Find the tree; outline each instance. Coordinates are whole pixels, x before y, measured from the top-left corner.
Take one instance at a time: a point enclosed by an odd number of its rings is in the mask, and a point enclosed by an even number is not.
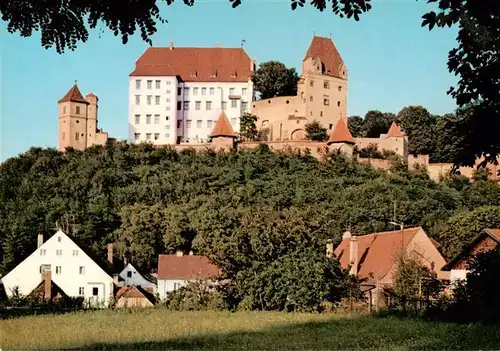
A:
[[[244,113],[241,117],[240,122],[240,135],[246,139],[247,140],[254,140],[258,135],[256,124],[258,117],[254,115],[248,113]]]
[[[382,134],[386,133],[389,129],[392,122],[387,115],[379,111],[370,110],[365,115],[364,121],[365,137],[372,138],[378,138]]]
[[[348,128],[351,133],[353,137],[363,137],[365,133],[364,123],[363,119],[359,116],[349,116],[347,121],[348,123]]]
[[[260,93],[261,99],[271,98],[281,96],[294,96],[297,92],[297,84],[299,77],[294,68],[287,68],[283,63],[275,61],[262,62],[252,78],[254,85],[254,89]]]
[[[324,141],[328,139],[327,130],[317,121],[315,120],[305,125],[306,136],[309,140],[318,141]]]
[[[85,43],[89,37],[88,29],[95,29],[99,23],[104,23],[109,30],[116,36],[121,36],[124,44],[128,41],[129,36],[140,30],[142,39],[152,45],[151,37],[157,30],[157,22],[167,23],[160,15],[159,0],[141,1],[127,0],[115,2],[111,1],[103,2],[99,0],[78,0],[56,1],[43,0],[34,2],[30,1],[0,1],[0,11],[3,20],[7,22],[7,28],[10,33],[18,32],[22,37],[29,37],[36,31],[41,31],[41,43],[43,47],[48,48],[55,46],[58,53],[62,53],[67,49],[74,50],[80,42]],[[331,9],[337,16],[349,18],[353,17],[357,22],[361,13],[369,11],[371,7],[370,0],[331,0]],[[314,7],[322,11],[326,8],[327,0],[320,0],[313,3]],[[299,0],[290,0],[292,9],[304,6],[305,1]],[[242,0],[229,0],[233,8],[241,4]],[[186,6],[194,6],[194,0],[182,0]],[[165,0],[166,5],[171,5],[175,0]]]
[[[398,114],[398,119],[401,121],[401,125],[408,137],[409,143],[409,152],[412,154],[431,154],[434,149],[434,144],[436,136],[435,133],[435,126],[436,120],[423,106],[410,106],[402,109]]]

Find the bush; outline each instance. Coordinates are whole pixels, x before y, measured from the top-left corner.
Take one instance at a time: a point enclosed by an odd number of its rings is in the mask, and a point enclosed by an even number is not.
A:
[[[213,285],[206,281],[200,280],[192,282],[176,291],[168,293],[167,298],[164,304],[167,308],[178,311],[197,310],[220,310],[227,309],[227,307],[220,292],[216,291]]]

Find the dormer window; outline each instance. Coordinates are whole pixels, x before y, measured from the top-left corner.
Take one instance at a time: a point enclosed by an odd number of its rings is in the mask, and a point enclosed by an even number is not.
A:
[[[217,76],[217,71],[216,71],[210,74],[211,79],[212,78],[218,77]]]
[[[197,77],[197,72],[195,71],[196,72],[191,72],[190,74],[190,78],[191,77],[194,78],[192,77]]]
[[[236,78],[237,76],[236,72],[234,72],[231,74],[231,78]]]

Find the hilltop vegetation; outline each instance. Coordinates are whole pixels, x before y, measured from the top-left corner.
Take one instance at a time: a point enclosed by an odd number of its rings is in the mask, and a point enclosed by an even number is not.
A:
[[[189,150],[179,153],[170,148],[156,149],[149,145],[130,145],[119,143],[113,146],[61,153],[55,150],[33,148],[21,156],[9,159],[0,166],[0,238],[3,274],[7,272],[36,248],[36,235],[41,231],[47,238],[55,232],[56,223],[69,233],[103,255],[106,243],[115,242],[119,255],[125,255],[140,268],[146,270],[156,267],[158,254],[184,250],[209,255],[234,282],[229,291],[233,302],[254,309],[298,310],[304,306],[312,310],[326,295],[331,300],[339,300],[349,282],[337,263],[324,258],[326,240],[330,238],[338,243],[344,230],[348,229],[357,234],[394,229],[389,223],[393,216],[393,203],[397,201],[397,217],[408,225],[421,225],[434,237],[441,241],[445,253],[452,255],[483,227],[499,225],[500,186],[482,179],[472,184],[459,177],[440,184],[430,180],[424,170],[408,172],[404,164],[394,161],[391,175],[336,155],[328,155],[322,161],[305,154],[273,153],[264,147],[256,150],[231,153],[196,152]],[[265,288],[278,281],[276,277],[285,277],[279,291]]]

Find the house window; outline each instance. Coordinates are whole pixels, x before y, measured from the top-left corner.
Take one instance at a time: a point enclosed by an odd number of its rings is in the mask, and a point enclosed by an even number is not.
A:
[[[197,128],[202,128],[202,120],[197,120]]]
[[[166,130],[170,129],[170,125],[165,125],[165,129],[168,129]]]
[[[198,93],[198,88],[196,87],[194,88],[193,89],[193,95],[197,95]]]
[[[247,94],[247,88],[242,88],[242,96],[246,96]]]
[[[138,105],[140,104],[140,95],[136,95],[135,98],[135,104]]]
[[[127,277],[130,278],[132,277],[132,271],[127,271]]]
[[[146,133],[146,140],[151,140],[151,133]]]
[[[135,115],[135,124],[139,124],[140,122],[140,115]]]
[[[201,101],[196,101],[195,104],[195,110],[200,110],[201,106]]]
[[[191,124],[193,122],[191,120],[187,120],[186,123],[186,128],[191,128]]]
[[[207,126],[208,128],[212,128],[212,124],[214,122],[211,120],[207,120]]]
[[[84,287],[79,287],[79,295],[82,296],[84,295]]]
[[[61,266],[56,266],[56,274],[61,274],[62,271]]]
[[[181,128],[182,126],[182,121],[181,120],[177,120],[177,128]]]
[[[171,90],[169,89],[167,89],[166,92],[166,94],[171,94]],[[168,81],[167,80],[167,82],[168,82]]]
[[[181,288],[181,284],[176,282],[175,284],[174,282],[174,289],[173,287],[174,291],[176,291]]]
[[[338,86],[338,90],[339,92],[342,91],[342,86]]]
[[[170,103],[170,98],[166,98],[166,102],[169,103]]]
[[[339,107],[341,106],[341,102],[339,100],[337,103],[338,108]]]
[[[310,96],[310,100],[312,103],[313,99],[313,96]]]
[[[59,235],[58,237],[58,242],[61,242],[62,240],[62,239]]]
[[[78,141],[79,139],[79,133],[77,132],[75,132],[75,140]]]
[[[73,250],[72,252],[72,256],[78,256],[78,250]]]
[[[215,93],[215,88],[211,87],[209,91],[210,96],[211,95],[214,95]]]
[[[151,124],[151,114],[147,114],[146,117],[146,124]]]
[[[184,101],[183,104],[183,110],[188,110],[189,108],[189,101]]]
[[[235,93],[235,88],[230,88],[229,91],[229,95],[234,95]]]
[[[206,95],[206,88],[201,88],[201,95]]]
[[[168,133],[166,133],[165,136],[165,138],[170,138],[170,134]]]
[[[147,89],[152,89],[152,80],[147,80]]]
[[[51,270],[51,265],[49,264],[42,264],[39,269],[40,271],[40,273],[46,272],[50,272]]]
[[[76,114],[79,115],[80,113],[80,106],[76,106]]]
[[[156,80],[155,83],[155,87],[156,89],[160,89],[161,83],[161,81],[160,80]]]
[[[140,139],[140,133],[134,133],[134,138],[136,141]]]
[[[314,86],[314,82],[312,79],[310,82],[310,87],[313,87]]]
[[[324,81],[324,87],[325,89],[329,89],[329,82],[328,81]]]
[[[154,136],[154,140],[158,140],[159,138],[159,133],[155,133]]]
[[[160,96],[155,96],[155,105],[160,105]]]
[[[136,90],[139,90],[141,86],[141,80],[136,80],[135,82]]]
[[[241,109],[244,111],[248,110],[247,109],[247,102],[241,102]]]
[[[165,119],[167,121],[169,121],[169,116],[166,116]]]
[[[177,88],[177,95],[179,95],[180,96],[182,92],[182,88]]]
[[[159,115],[154,115],[154,124],[159,124],[160,120],[160,115],[158,114]]]
[[[237,106],[237,100],[231,100],[231,106],[232,108],[236,108]]]
[[[227,108],[227,103],[228,102],[224,101],[222,103],[222,110],[226,110]]]
[[[147,105],[151,105],[152,97],[153,96],[149,95],[147,97]]]
[[[212,104],[212,102],[210,101],[206,101],[206,110],[211,110]]]
[[[179,101],[177,103],[177,110],[180,111],[182,107],[182,103],[183,102]]]
[[[56,256],[62,256],[62,250],[58,249],[57,251],[56,249]]]
[[[166,82],[166,85],[170,85],[171,83],[168,79]]]
[[[166,106],[166,111],[170,111],[170,106]]]
[[[329,98],[325,97],[324,98],[324,105],[329,106]]]
[[[85,273],[85,268],[84,266],[80,266],[79,269],[79,273],[80,275],[84,275]]]
[[[40,249],[40,254],[41,256],[45,256],[46,254],[46,249]]]

